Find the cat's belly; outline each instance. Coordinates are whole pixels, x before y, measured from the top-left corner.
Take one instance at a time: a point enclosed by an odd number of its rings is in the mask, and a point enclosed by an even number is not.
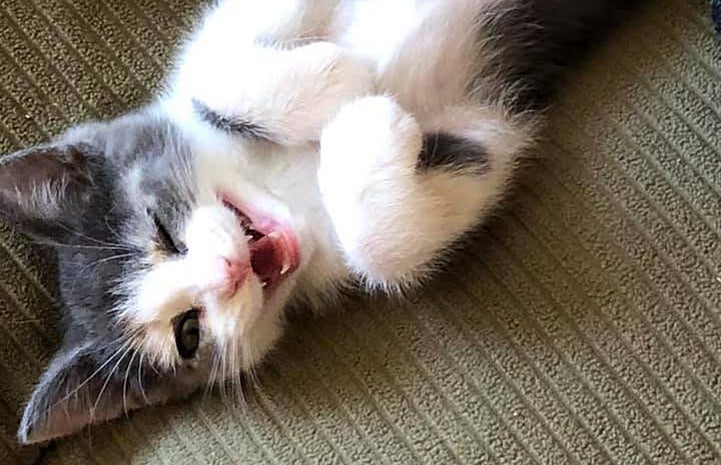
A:
[[[376,73],[377,92],[389,93],[423,125],[424,121],[432,118],[445,107],[465,101],[468,91],[468,85],[477,71],[477,65],[482,65],[477,55],[478,17],[486,4],[493,3],[486,0],[399,0],[391,2],[384,0],[346,1],[337,19],[330,39],[352,51],[354,55],[368,64]]]

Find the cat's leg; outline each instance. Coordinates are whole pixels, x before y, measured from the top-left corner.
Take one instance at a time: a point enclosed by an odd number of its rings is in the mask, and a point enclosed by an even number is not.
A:
[[[416,121],[390,97],[366,97],[347,105],[324,130],[321,141],[321,162],[318,178],[324,202],[349,265],[367,284],[392,289],[414,284],[428,272],[444,248],[450,245],[479,221],[498,200],[504,191],[514,167],[516,155],[529,141],[523,127],[518,127],[501,112],[490,109],[457,110],[457,121],[468,129],[464,133],[472,143],[486,151],[476,163],[459,156],[460,164],[454,166],[451,160],[437,159],[437,167],[431,167],[435,153],[426,154],[421,161],[419,155],[433,145],[425,144],[422,132]]]
[[[233,41],[243,41],[287,47],[308,41],[325,39],[340,0],[222,0],[205,16],[199,34],[216,34],[226,37],[233,37]]]
[[[222,3],[207,15],[199,30],[187,44],[180,58],[170,89],[171,114],[178,118],[201,123],[249,137],[263,138],[286,144],[304,143],[318,140],[321,128],[343,103],[368,91],[371,84],[371,73],[344,49],[330,42],[316,41],[324,37],[335,10],[335,0],[269,0],[257,1],[231,0]]]

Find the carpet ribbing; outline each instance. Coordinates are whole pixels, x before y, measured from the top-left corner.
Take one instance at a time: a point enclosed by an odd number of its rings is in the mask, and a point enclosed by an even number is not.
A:
[[[353,300],[323,319],[297,318],[244,410],[229,409],[220,398],[198,396],[186,403],[135,413],[130,420],[93,428],[48,450],[39,464],[361,464],[580,464],[721,463],[721,45],[715,40],[705,0],[654,2],[610,40],[570,82],[550,120],[549,127],[506,207],[454,261],[451,269],[408,300]],[[76,121],[112,116],[142,102],[158,84],[181,32],[187,28],[198,5],[191,0],[4,0],[0,12],[0,154],[44,140]],[[57,342],[52,305],[52,273],[44,254],[4,227],[0,233],[0,464],[33,463],[39,450],[15,446],[14,431],[23,403]]]

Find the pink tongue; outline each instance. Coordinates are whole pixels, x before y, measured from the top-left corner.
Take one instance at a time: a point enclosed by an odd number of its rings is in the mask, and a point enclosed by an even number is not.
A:
[[[276,248],[272,239],[266,236],[250,245],[250,255],[251,267],[256,275],[263,280],[271,279],[279,274],[281,264],[279,259],[276,255]]]

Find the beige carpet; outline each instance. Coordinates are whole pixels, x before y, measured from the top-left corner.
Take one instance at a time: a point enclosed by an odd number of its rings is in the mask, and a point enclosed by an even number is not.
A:
[[[537,154],[507,211],[455,263],[452,270],[408,302],[353,302],[343,315],[297,323],[244,411],[227,409],[219,398],[198,398],[186,404],[139,413],[130,420],[92,429],[47,451],[42,464],[251,464],[270,463],[463,464],[721,463],[721,46],[713,38],[704,0],[657,1],[611,41],[573,81]],[[194,0],[2,0],[0,8],[0,153],[42,140],[75,121],[116,114],[146,98],[169,60],[174,42],[193,14]],[[46,259],[19,237],[4,229],[0,237],[0,464],[31,462],[39,450],[17,448],[13,436],[21,406],[57,341],[48,289],[52,281]]]

